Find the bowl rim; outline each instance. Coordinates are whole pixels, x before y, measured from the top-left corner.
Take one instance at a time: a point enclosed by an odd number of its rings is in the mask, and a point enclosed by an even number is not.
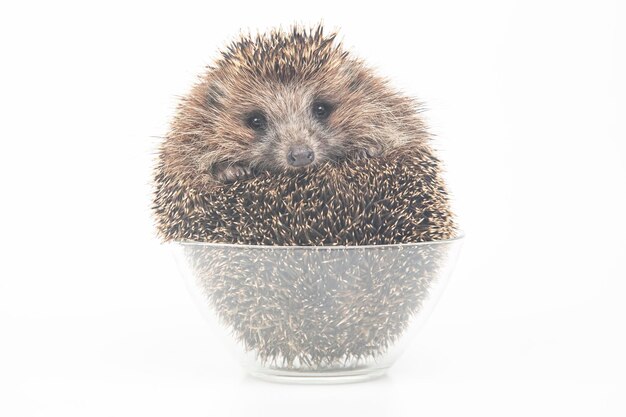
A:
[[[219,248],[236,248],[243,249],[272,250],[277,249],[282,250],[286,249],[291,250],[338,250],[355,249],[353,250],[364,249],[391,248],[405,248],[420,246],[457,243],[461,241],[465,238],[465,234],[459,230],[454,238],[419,242],[393,244],[371,245],[264,245],[246,244],[226,243],[204,242],[174,240],[167,242],[174,245],[187,246],[199,246]]]

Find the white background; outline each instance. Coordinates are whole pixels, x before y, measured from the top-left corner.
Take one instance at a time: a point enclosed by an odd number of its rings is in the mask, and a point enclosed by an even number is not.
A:
[[[0,5],[0,219],[3,245],[0,266],[0,416],[241,416],[551,415],[626,415],[626,246],[625,9],[621,1],[439,1],[402,4],[388,0],[369,4],[318,0],[283,3],[261,0],[249,3],[239,1],[150,3],[28,2]],[[293,22],[314,23],[322,19],[328,27],[339,27],[346,47],[367,60],[403,90],[424,100],[463,229],[467,236],[457,270],[432,317],[386,378],[357,385],[312,387],[276,385],[250,379],[214,338],[188,295],[167,247],[157,243],[149,210],[151,170],[155,147],[165,133],[178,96],[183,95],[220,48],[243,28],[263,29]]]

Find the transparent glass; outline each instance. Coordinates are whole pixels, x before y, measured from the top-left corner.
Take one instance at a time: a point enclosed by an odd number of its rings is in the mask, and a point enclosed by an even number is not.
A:
[[[271,380],[310,383],[348,382],[373,378],[384,374],[428,316],[442,292],[456,260],[462,239],[457,239],[410,244],[367,246],[316,246],[294,247],[192,243],[173,243],[178,262],[192,294],[211,323],[218,327],[233,348],[238,351],[246,369],[254,376]]]

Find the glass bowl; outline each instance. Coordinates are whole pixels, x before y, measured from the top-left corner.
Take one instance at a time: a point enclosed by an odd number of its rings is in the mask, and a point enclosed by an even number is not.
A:
[[[254,376],[270,380],[309,383],[327,383],[350,382],[373,378],[384,374],[428,316],[443,290],[458,255],[461,237],[455,239],[409,244],[361,246],[271,246],[178,242],[172,244],[180,267],[194,298],[209,320],[240,355],[245,368]]]

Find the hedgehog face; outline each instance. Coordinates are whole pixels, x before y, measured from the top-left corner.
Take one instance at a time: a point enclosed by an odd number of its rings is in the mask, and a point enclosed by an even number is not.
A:
[[[290,32],[276,31],[256,38],[244,37],[230,45],[181,105],[169,138],[184,137],[172,149],[186,160],[179,165],[197,170],[194,176],[222,180],[233,180],[259,170],[279,172],[308,169],[326,161],[339,161],[352,157],[375,156],[407,142],[409,138],[420,139],[421,121],[417,118],[413,101],[390,90],[385,80],[377,76],[360,61],[351,57],[338,45],[334,43],[335,34],[324,36],[321,29],[307,31],[296,27]]]
[[[384,129],[389,127],[389,123],[381,123],[388,111],[386,103],[377,101],[375,95],[367,91],[377,91],[377,86],[369,84],[365,76],[355,83],[360,78],[353,73],[356,63],[346,62],[345,67],[333,68],[320,68],[312,73],[283,78],[277,73],[262,77],[255,73],[241,73],[234,79],[220,78],[208,82],[206,95],[210,97],[211,117],[205,124],[213,129],[206,141],[213,146],[219,146],[228,157],[226,164],[237,164],[261,170],[280,171],[306,169],[327,161],[338,161],[351,156],[373,155],[379,153],[386,143]],[[210,75],[208,79],[221,75],[217,72]]]
[[[311,99],[311,94],[304,92],[285,91],[277,101],[265,111],[261,110],[254,110],[246,116],[245,123],[255,134],[250,156],[255,160],[257,165],[277,166],[288,169],[296,169],[313,164],[316,159],[321,160],[329,158],[337,146],[334,142],[339,138],[333,134],[327,122],[335,106],[326,100]]]
[[[324,161],[341,157],[346,151],[347,134],[338,124],[335,112],[342,105],[337,97],[331,97],[318,89],[313,85],[302,83],[286,83],[268,82],[263,88],[259,87],[249,93],[239,91],[231,97],[246,96],[246,100],[229,100],[228,108],[232,110],[220,116],[230,119],[228,125],[238,125],[231,135],[224,134],[241,147],[242,152],[236,161],[265,170],[295,170],[313,166]]]

